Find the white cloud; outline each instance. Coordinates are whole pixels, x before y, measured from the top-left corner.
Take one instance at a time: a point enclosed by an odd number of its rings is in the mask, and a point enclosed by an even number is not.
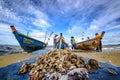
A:
[[[42,31],[37,30],[33,29],[35,30],[31,30],[33,31],[29,33],[29,36],[33,38],[46,43],[47,42],[49,37],[49,33],[45,34],[47,33]],[[50,40],[48,43],[49,45],[53,45],[53,35],[52,37],[51,35]],[[45,37],[46,35],[46,39],[45,41]]]
[[[19,2],[21,1],[15,1],[15,3],[10,2],[6,3],[2,0],[0,2],[0,21],[2,21],[12,24],[21,22],[19,23],[22,25],[24,25],[29,23],[41,28],[41,29],[45,29],[44,30],[50,27],[51,27],[51,24],[47,21],[49,21],[49,19],[47,15],[41,11],[37,9],[32,5],[30,1],[25,1]],[[10,7],[9,5],[8,3],[10,3],[11,5]],[[9,6],[9,7],[5,7],[5,5],[8,6]],[[21,14],[22,12],[22,16]],[[33,16],[30,16],[31,15]]]
[[[42,28],[43,29],[45,29],[51,26],[48,22],[43,19],[36,19],[33,23],[33,24]]]
[[[67,32],[72,34],[75,33],[80,33],[84,32],[84,28],[81,26],[78,25],[74,25],[68,29]]]
[[[10,25],[2,23],[0,23],[0,44],[7,44],[14,45],[18,45],[18,43],[13,34],[10,28]]]
[[[117,29],[120,30],[120,25],[115,25],[117,26],[106,27],[105,29],[106,31],[109,30]]]
[[[105,8],[104,8],[105,10],[101,12],[99,12],[99,10],[95,12],[98,12],[99,13],[99,16],[96,19],[93,19],[93,21],[91,22],[91,25],[88,27],[91,28],[92,25],[96,25],[98,29],[101,29],[101,28],[104,29],[106,27],[107,24],[113,21],[116,19],[120,17],[120,8],[119,5],[120,5],[120,1],[118,0],[114,2],[112,1],[111,2],[108,2],[107,1],[103,3],[100,4],[104,5]],[[100,1],[99,1],[100,2]],[[107,3],[106,3],[107,2]],[[105,27],[104,26],[105,26]],[[112,27],[112,26],[111,27]]]
[[[118,30],[119,29],[120,31],[120,25],[119,21],[114,21],[110,22],[110,23],[106,25],[104,29],[106,30],[104,31],[116,29]]]
[[[48,19],[47,15],[41,11],[37,9],[32,5],[29,4],[28,7],[28,13],[31,14],[35,15],[36,19],[37,17],[40,18]]]
[[[29,33],[29,36],[39,40],[44,41],[45,36],[45,32],[42,32],[38,30],[31,30],[33,31]]]
[[[104,44],[117,44],[115,43],[120,44],[120,34],[119,36],[120,32],[119,31],[113,32],[115,31],[109,32],[106,31],[105,36],[104,34],[103,40],[102,40]]]
[[[98,30],[98,26],[94,25],[92,25],[87,29],[90,30]]]
[[[70,12],[73,12],[73,9],[76,9],[75,12],[78,8],[81,9],[80,6],[81,8],[84,1],[82,0],[74,0],[74,3],[72,0],[68,0],[66,3],[66,0],[58,0],[58,4],[57,4],[61,10],[61,11],[66,13],[66,14]]]
[[[0,6],[0,20],[9,22],[18,21],[21,19],[17,16],[16,15],[16,14],[7,8],[6,8],[1,5]],[[4,3],[5,2],[1,3],[4,4]]]
[[[5,33],[3,34],[10,33],[11,32],[8,24],[0,23],[0,33]]]
[[[47,15],[39,10],[35,9],[32,5],[29,5],[28,9],[30,10],[29,13],[35,15],[36,17],[34,21],[33,22],[34,25],[39,27],[43,29],[47,29],[47,28],[51,27],[51,25],[48,21],[49,19]]]

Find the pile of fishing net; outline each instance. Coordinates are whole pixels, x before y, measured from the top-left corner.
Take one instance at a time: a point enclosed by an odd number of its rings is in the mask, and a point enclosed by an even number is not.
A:
[[[15,80],[50,80],[120,80],[120,67],[117,67],[109,63],[98,62],[97,60],[93,59],[86,58],[82,57],[81,56],[76,54],[72,54],[70,50],[68,49],[62,50],[56,49],[58,50],[51,50],[44,54],[39,57],[32,58],[28,60],[23,61],[18,63],[13,64],[3,68],[0,68],[0,73],[1,71],[0,78],[0,79],[5,80],[10,80],[8,79]]]
[[[80,56],[75,55],[77,54],[72,54],[70,50],[68,49],[62,50],[56,49],[58,50],[52,50],[48,51],[45,55],[40,56],[36,61],[36,63],[32,64],[28,63],[24,63],[21,68],[18,72],[18,74],[23,74],[29,72],[29,76],[28,80],[32,80],[36,79],[39,80],[43,80],[47,78],[50,80],[62,80],[63,77],[67,77],[63,79],[66,80],[81,80],[85,79],[84,80],[89,78],[88,73],[95,73],[97,68],[101,68],[101,67],[98,62],[98,61],[94,59],[90,59],[87,63],[84,58]],[[112,73],[111,71],[111,74],[116,75],[116,73]]]

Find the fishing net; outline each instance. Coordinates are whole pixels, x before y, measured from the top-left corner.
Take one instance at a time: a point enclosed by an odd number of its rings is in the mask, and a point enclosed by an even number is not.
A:
[[[101,68],[96,69],[97,72],[93,73],[89,73],[88,75],[90,77],[86,80],[120,80],[120,67],[115,66],[108,62],[104,63],[105,62],[99,62],[99,64],[103,67]],[[2,68],[0,68],[0,80],[27,80],[29,76],[29,74],[28,73],[24,74],[22,74],[18,75],[17,72],[19,70],[23,63],[27,62],[30,63],[35,63],[35,62],[38,57],[33,57],[35,58],[31,58],[27,60],[25,60],[21,62],[15,63]],[[89,58],[85,58],[85,59],[88,63]],[[110,72],[114,73],[116,74],[111,74]]]

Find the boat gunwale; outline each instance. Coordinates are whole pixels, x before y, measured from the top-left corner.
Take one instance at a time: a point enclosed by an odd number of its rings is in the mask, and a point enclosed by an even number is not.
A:
[[[89,41],[98,40],[102,40],[103,36],[104,36],[105,32],[103,31],[100,36],[100,38],[95,38],[89,39],[81,42],[75,43],[77,44],[84,43]]]
[[[96,40],[100,40],[102,39],[93,38],[88,40],[86,40],[81,42],[75,43],[78,44],[90,41]]]

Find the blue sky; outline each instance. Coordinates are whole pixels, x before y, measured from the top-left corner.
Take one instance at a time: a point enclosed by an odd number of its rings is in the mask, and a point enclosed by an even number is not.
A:
[[[120,0],[0,0],[0,44],[6,44],[19,45],[17,41],[13,35],[11,31],[9,26],[11,25],[15,25],[16,29],[20,32],[24,33],[25,35],[28,31],[30,36],[39,40],[44,41],[45,32],[47,31],[47,37],[49,37],[49,35],[53,30],[54,34],[59,34],[62,32],[65,38],[66,42],[70,43],[70,37],[73,36],[74,36],[77,42],[81,41],[81,35],[83,31],[85,34],[84,38],[87,39],[88,35],[91,38],[93,38],[95,33],[97,32],[100,33],[103,31],[105,31],[106,32],[104,37],[102,41],[103,41],[103,44],[120,44]],[[52,44],[53,36],[52,36],[50,42],[49,41],[50,46]]]

